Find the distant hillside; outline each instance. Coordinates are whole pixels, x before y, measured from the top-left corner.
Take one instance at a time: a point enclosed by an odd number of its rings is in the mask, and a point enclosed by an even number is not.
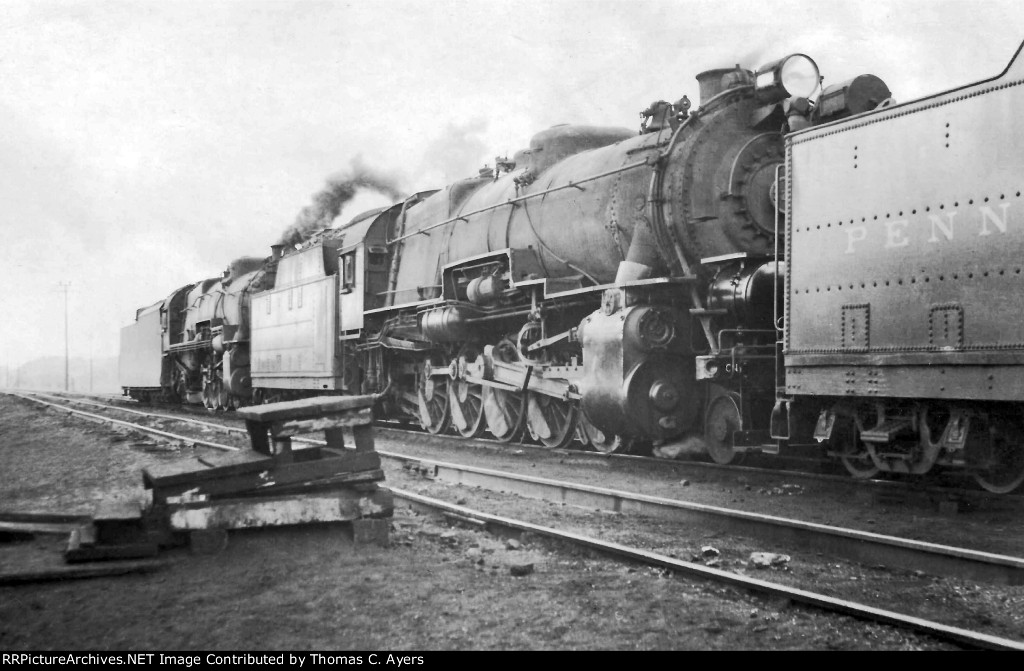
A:
[[[6,370],[7,380],[3,379],[4,370],[0,368],[0,385],[15,388],[50,390],[63,390],[65,386],[65,365],[64,358],[59,356],[37,358],[19,367]],[[92,360],[91,373],[89,358],[71,358],[69,362],[69,391],[88,392],[119,392],[118,379],[118,364],[117,357],[97,357]]]

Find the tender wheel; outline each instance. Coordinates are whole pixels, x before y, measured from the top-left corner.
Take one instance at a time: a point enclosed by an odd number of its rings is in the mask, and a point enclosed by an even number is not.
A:
[[[975,440],[969,439],[967,449],[968,462],[973,468],[973,476],[977,483],[987,491],[998,494],[1008,494],[1019,488],[1024,482],[1024,448],[1011,437],[1020,435],[1020,428],[1007,422],[996,420],[987,425],[988,431],[984,433],[984,426]]]
[[[541,394],[531,393],[528,395],[527,424],[531,437],[541,442],[545,447],[554,448],[564,447],[573,441],[578,411],[576,403]]]
[[[870,479],[879,474],[881,469],[877,466],[871,455],[870,449],[866,444],[859,440],[859,433],[858,422],[851,417],[838,416],[830,440],[834,453],[838,455],[843,465],[854,479]]]
[[[879,474],[880,470],[875,464],[868,449],[862,445],[858,451],[840,457],[841,462],[854,479],[869,479],[874,477]]]
[[[443,376],[428,376],[424,372],[419,375],[417,389],[418,413],[421,427],[433,434],[443,433],[448,427],[450,421],[449,384],[448,378]]]
[[[459,379],[449,382],[449,391],[452,423],[459,434],[468,438],[480,436],[485,431],[484,394],[482,386]],[[466,363],[475,363],[480,354],[475,348],[464,348],[457,360],[457,366],[463,370]]]
[[[715,463],[725,465],[740,461],[746,453],[735,449],[733,442],[733,433],[742,429],[742,422],[738,406],[734,397],[728,396],[721,396],[713,401],[706,414],[705,423],[704,438],[708,453]]]

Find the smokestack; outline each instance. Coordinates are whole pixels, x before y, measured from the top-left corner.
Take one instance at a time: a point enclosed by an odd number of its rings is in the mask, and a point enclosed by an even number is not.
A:
[[[733,70],[729,68],[706,70],[696,76],[699,86],[700,105],[704,105],[708,100],[724,90],[722,79],[725,75]]]
[[[733,68],[712,69],[701,73],[696,76],[699,85],[700,105],[705,105],[711,98],[728,89],[753,84],[753,73],[742,68],[738,64]]]
[[[282,256],[284,245],[279,244],[271,245],[271,252],[272,260],[279,260]]]

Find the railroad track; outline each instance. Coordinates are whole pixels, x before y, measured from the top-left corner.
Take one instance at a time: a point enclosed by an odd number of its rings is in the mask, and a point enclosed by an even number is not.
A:
[[[883,623],[922,633],[969,647],[983,649],[1024,651],[1024,642],[951,626],[893,611],[758,579],[682,560],[665,555],[529,522],[487,513],[392,487],[395,498],[420,511],[437,514],[473,525],[499,535],[514,535],[526,532],[588,548],[626,560],[665,569],[684,575],[731,585],[743,589],[789,600],[828,611],[845,614],[860,619]]]
[[[411,472],[436,480],[509,492],[522,496],[584,507],[650,515],[680,521],[708,522],[745,535],[764,535],[779,543],[780,538],[856,561],[897,565],[1006,584],[1024,584],[1024,559],[862,532],[624,492],[438,461],[378,450],[382,457]],[[819,608],[912,630],[969,647],[1024,651],[1024,642],[972,631],[876,607],[750,577],[653,552],[524,521],[499,516],[392,487],[397,497],[410,505],[506,535],[529,532],[702,579],[712,580]],[[109,422],[187,445],[211,447],[218,449],[239,449],[81,410],[26,394],[13,395],[100,421]],[[189,418],[108,406],[117,411],[205,426],[243,435],[245,429]]]
[[[401,440],[413,437],[418,442],[500,453],[512,451],[527,451],[539,458],[571,459],[574,463],[599,465],[625,469],[647,469],[652,472],[672,472],[678,474],[702,473],[724,478],[773,478],[783,476],[792,481],[822,483],[855,494],[866,492],[880,496],[901,496],[904,503],[932,506],[944,502],[955,503],[971,509],[999,508],[1024,506],[1024,492],[1013,494],[993,494],[972,485],[945,486],[921,481],[877,478],[858,481],[836,467],[825,473],[779,467],[779,463],[773,462],[767,467],[731,464],[725,465],[694,459],[669,459],[627,454],[610,454],[593,451],[562,448],[554,449],[523,442],[510,443],[478,437],[469,439],[445,434],[433,434],[391,422],[381,422],[376,426],[380,435]],[[142,415],[177,421],[181,416],[131,410],[126,405],[138,406],[135,402],[111,403],[122,397],[113,396],[105,403],[82,400],[100,395],[63,392],[59,396],[44,392],[30,392],[36,395],[66,401],[68,396],[75,396],[74,402],[116,408]],[[211,416],[209,412],[187,406],[174,409],[204,417]],[[793,463],[829,466],[828,462],[808,459],[796,459]],[[220,423],[205,422],[208,427],[223,427]],[[758,455],[752,454],[750,461],[756,461]],[[216,415],[226,420],[231,415]]]
[[[865,564],[879,564],[1003,585],[1024,585],[1024,559],[1016,557],[840,527],[593,486],[472,466],[377,449],[382,458],[398,467],[421,476],[455,485],[474,486],[527,498],[615,512],[646,515],[679,523],[708,525],[726,532],[825,553]],[[84,415],[94,420],[108,421],[183,444],[231,450],[238,448],[90,413],[48,401],[18,394],[24,398]],[[115,410],[213,428],[221,431],[247,435],[246,429],[184,417],[119,408]],[[323,441],[295,438],[295,442],[322,445]],[[89,400],[89,405],[104,405]]]

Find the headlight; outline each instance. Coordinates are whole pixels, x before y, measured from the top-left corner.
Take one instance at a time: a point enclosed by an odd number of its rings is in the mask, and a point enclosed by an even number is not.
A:
[[[790,97],[810,98],[819,85],[819,70],[812,59],[802,54],[794,54],[775,61],[758,69],[755,75],[755,89],[758,100],[764,103],[772,103]]]

